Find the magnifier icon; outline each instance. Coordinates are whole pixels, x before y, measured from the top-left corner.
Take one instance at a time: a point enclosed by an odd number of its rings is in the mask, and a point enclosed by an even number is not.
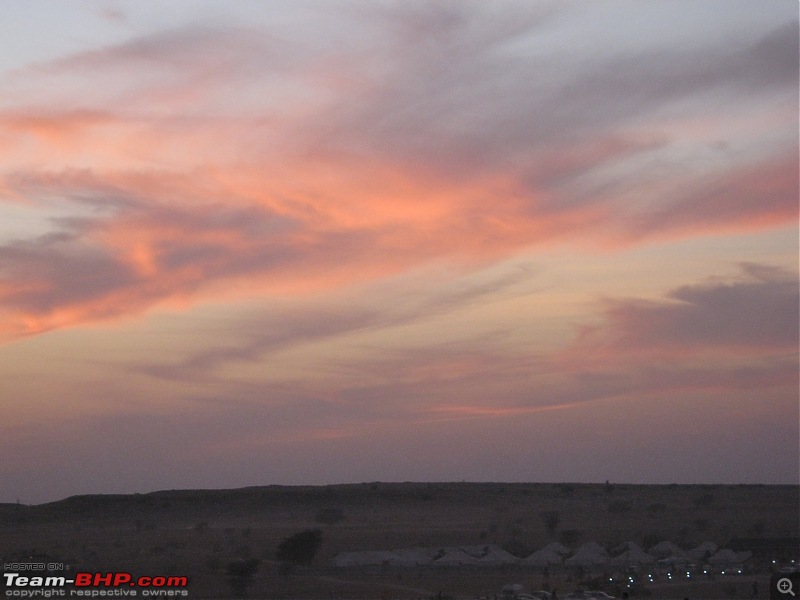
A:
[[[777,581],[777,587],[778,591],[782,594],[789,594],[793,597],[795,597],[795,593],[793,591],[793,585],[791,580],[787,578],[782,578]]]

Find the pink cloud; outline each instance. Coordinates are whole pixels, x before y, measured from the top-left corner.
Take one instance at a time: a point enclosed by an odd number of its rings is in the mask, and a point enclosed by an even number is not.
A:
[[[419,5],[349,15],[365,28],[348,47],[332,51],[337,34],[327,30],[307,46],[271,31],[251,27],[185,28],[158,33],[15,72],[7,79],[17,101],[6,100],[0,115],[0,188],[8,199],[42,207],[74,207],[76,216],[51,222],[54,233],[1,245],[0,307],[6,315],[1,331],[12,335],[137,314],[165,302],[189,302],[247,287],[248,293],[307,292],[385,277],[444,258],[475,266],[544,244],[563,243],[611,249],[658,239],[767,228],[796,221],[797,151],[780,146],[741,165],[723,165],[689,177],[677,169],[649,175],[634,190],[648,200],[636,208],[619,195],[626,182],[608,177],[618,165],[663,151],[669,140],[642,132],[663,106],[716,94],[730,102],[732,89],[779,97],[791,82],[784,61],[769,63],[769,57],[784,57],[791,41],[782,30],[763,33],[759,42],[717,55],[698,48],[650,53],[628,73],[632,58],[601,54],[591,72],[572,56],[565,57],[567,85],[557,84],[551,66],[537,55],[509,52],[510,42],[522,42],[550,23],[550,11],[529,10],[518,18],[479,19],[462,8],[433,9]],[[619,322],[653,311],[618,305]],[[665,70],[659,82],[634,77],[657,67]],[[687,118],[697,119],[714,111],[698,105]],[[593,179],[588,193],[576,191],[589,173]],[[435,36],[428,35],[429,18],[442,25]]]

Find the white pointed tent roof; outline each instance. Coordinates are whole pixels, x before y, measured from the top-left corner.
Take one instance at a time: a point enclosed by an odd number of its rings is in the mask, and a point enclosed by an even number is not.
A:
[[[477,565],[481,563],[480,559],[474,557],[459,548],[450,548],[445,550],[444,554],[440,557],[434,560],[432,564],[441,566]]]
[[[546,546],[521,560],[521,564],[540,566],[557,565],[562,563],[562,556],[554,550]]]
[[[557,542],[551,542],[545,546],[542,550],[548,550],[562,556],[569,554],[570,552],[569,548]]]
[[[511,564],[515,564],[519,562],[519,559],[496,545],[491,545],[486,547],[485,552],[482,556],[479,557],[481,564],[494,565]]]
[[[607,551],[603,546],[596,542],[591,541],[582,545],[576,552],[576,554],[580,552],[590,552],[603,554],[607,555]]]
[[[635,542],[628,541],[617,549],[622,551],[609,562],[616,566],[625,566],[641,564],[649,564],[655,562],[655,557],[643,551]]]
[[[595,542],[588,542],[579,548],[574,555],[566,560],[565,564],[573,566],[588,566],[593,565],[606,564],[609,560],[608,554],[604,548]]]
[[[669,541],[662,541],[652,547],[648,550],[649,554],[659,558],[686,557],[685,552],[677,545]]]
[[[709,541],[707,541],[688,551],[685,553],[691,558],[695,560],[700,560],[706,557],[706,555],[710,556],[716,553],[718,549],[717,545]]]

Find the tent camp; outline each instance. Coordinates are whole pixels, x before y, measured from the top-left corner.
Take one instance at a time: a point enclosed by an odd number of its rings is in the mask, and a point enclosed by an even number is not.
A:
[[[607,564],[610,559],[606,550],[601,546],[595,542],[588,542],[579,548],[574,555],[566,560],[565,564],[569,566],[590,566]]]

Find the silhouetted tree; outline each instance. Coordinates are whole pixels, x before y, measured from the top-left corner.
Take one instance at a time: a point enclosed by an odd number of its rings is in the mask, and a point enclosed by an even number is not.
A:
[[[312,529],[299,532],[285,539],[278,545],[276,553],[276,559],[287,565],[310,565],[314,558],[322,540],[322,531],[319,529]]]
[[[546,511],[541,514],[543,519],[548,533],[550,537],[554,536],[559,524],[560,520],[558,511]]]

